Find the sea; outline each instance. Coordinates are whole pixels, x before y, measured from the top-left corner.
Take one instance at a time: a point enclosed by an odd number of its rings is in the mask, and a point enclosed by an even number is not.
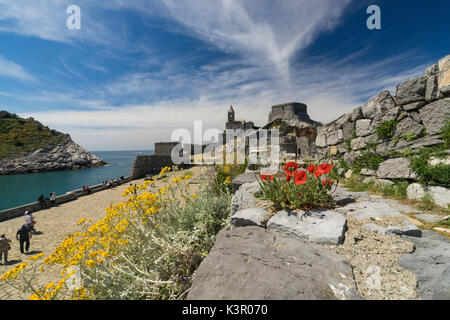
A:
[[[56,192],[57,196],[63,195],[68,192],[81,188],[86,185],[90,186],[100,184],[104,181],[111,179],[116,179],[122,176],[126,177],[129,176],[135,157],[139,155],[150,155],[154,154],[154,150],[147,150],[143,151],[91,151],[93,153],[110,164],[102,167],[83,169],[14,175],[0,175],[0,210],[3,210],[20,206],[35,202],[42,192],[47,199],[51,192]]]

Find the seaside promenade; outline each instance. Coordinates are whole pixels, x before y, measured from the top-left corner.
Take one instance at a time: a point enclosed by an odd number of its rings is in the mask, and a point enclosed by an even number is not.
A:
[[[126,183],[114,188],[88,195],[66,203],[40,211],[33,213],[37,222],[35,227],[39,234],[33,235],[31,241],[30,250],[30,254],[21,254],[19,248],[19,242],[15,238],[16,233],[20,226],[25,223],[25,215],[5,221],[0,222],[0,234],[5,233],[7,238],[12,240],[11,247],[8,254],[9,265],[0,265],[0,275],[11,269],[16,265],[25,261],[31,256],[42,252],[47,256],[69,235],[82,230],[78,223],[82,218],[90,219],[95,222],[101,219],[105,216],[105,208],[112,204],[119,203],[126,199],[122,196],[123,191],[128,188],[130,183]],[[46,284],[60,279],[59,268],[51,268],[37,277],[37,283]],[[7,299],[28,299],[30,294],[23,294],[9,287],[0,288],[0,299],[6,299],[4,289],[6,289],[12,295]],[[176,172],[176,177],[185,174],[185,172],[190,171],[195,179],[200,175],[201,167],[194,167],[188,170],[181,170]],[[141,179],[130,182],[138,185],[143,183],[145,179]],[[156,187],[162,186],[163,181],[156,181]],[[192,191],[198,187],[194,184],[192,184]]]

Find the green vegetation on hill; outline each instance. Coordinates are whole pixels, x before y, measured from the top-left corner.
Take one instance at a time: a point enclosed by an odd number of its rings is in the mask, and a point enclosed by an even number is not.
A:
[[[69,135],[53,130],[52,130],[31,118],[27,119],[21,118],[15,114],[8,113],[7,111],[0,111],[0,159],[13,155],[22,155],[49,146],[54,146],[70,139]]]

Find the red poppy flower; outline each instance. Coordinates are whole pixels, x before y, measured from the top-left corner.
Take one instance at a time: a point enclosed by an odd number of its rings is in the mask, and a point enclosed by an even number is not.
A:
[[[286,176],[295,176],[296,173],[299,166],[297,163],[293,162],[289,162],[285,165],[284,169]]]
[[[312,165],[310,165],[307,167],[307,171],[311,173],[312,174],[313,174],[315,170],[315,166],[311,164]]]
[[[260,175],[260,178],[265,181],[266,181],[270,180],[271,182],[274,178],[274,176],[272,175]]]
[[[306,171],[301,171],[296,173],[295,174],[295,181],[296,185],[301,185],[305,183],[307,178],[307,174]]]
[[[286,177],[286,181],[289,182],[291,181],[291,176],[289,175],[287,176]]]
[[[322,185],[325,186],[330,187],[332,186],[334,182],[330,179],[325,179],[322,181]]]
[[[325,174],[330,173],[333,168],[333,165],[329,164],[323,164],[319,166],[318,166],[315,171],[314,174],[316,177],[322,176],[320,175]]]

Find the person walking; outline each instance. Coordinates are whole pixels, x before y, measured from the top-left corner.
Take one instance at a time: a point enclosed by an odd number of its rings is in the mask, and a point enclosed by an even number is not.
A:
[[[8,239],[5,234],[1,234],[3,235],[0,235],[0,265],[1,263],[2,257],[4,257],[4,264],[7,265],[8,263],[8,252],[11,248],[10,244],[11,242],[12,241]]]
[[[32,231],[36,231],[34,227],[34,226],[36,223],[35,219],[31,212],[27,210],[25,214],[26,222],[26,226]]]
[[[24,253],[24,243],[25,245],[25,249],[26,253],[28,253],[30,245],[30,240],[32,237],[31,231],[30,228],[28,228],[26,224],[23,224],[21,228],[21,229],[18,230],[16,234],[16,238],[20,243],[20,251],[23,255]]]

